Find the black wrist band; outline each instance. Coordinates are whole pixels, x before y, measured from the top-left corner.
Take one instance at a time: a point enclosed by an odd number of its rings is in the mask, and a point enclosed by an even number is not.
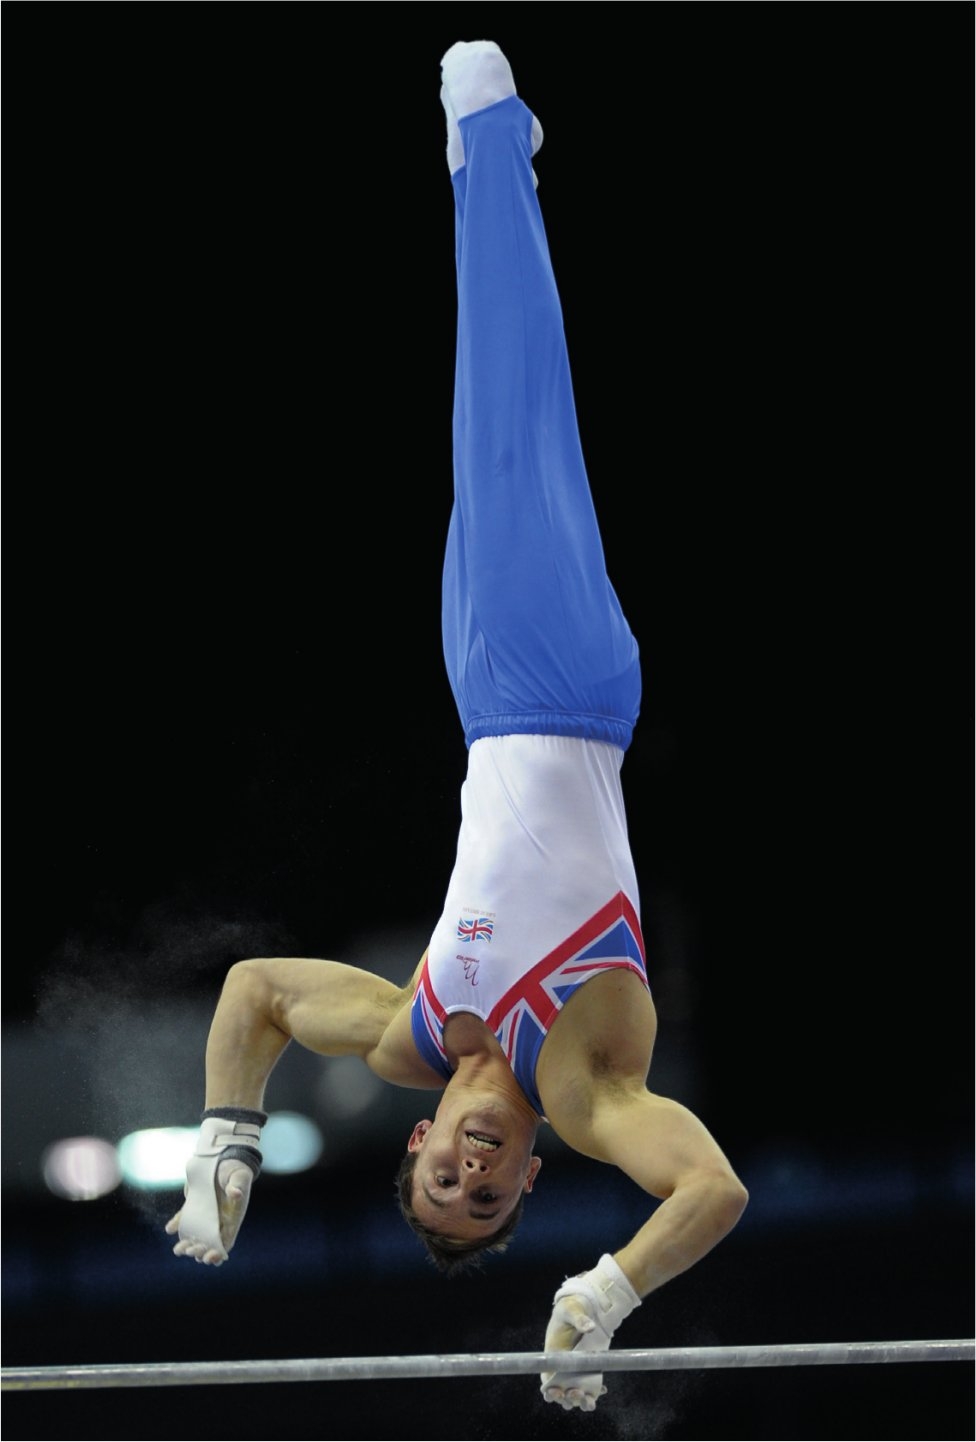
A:
[[[207,1109],[203,1112],[201,1120],[212,1118],[255,1125],[262,1128],[268,1120],[266,1113],[242,1107],[217,1107]]]
[[[263,1161],[262,1153],[254,1147],[243,1145],[231,1145],[224,1148],[219,1157],[219,1161],[236,1160],[248,1166],[255,1179],[260,1175]]]

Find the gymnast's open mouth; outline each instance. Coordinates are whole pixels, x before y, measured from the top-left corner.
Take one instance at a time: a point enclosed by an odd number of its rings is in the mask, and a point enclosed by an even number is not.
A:
[[[479,1131],[466,1130],[465,1135],[468,1141],[479,1151],[493,1152],[502,1145],[501,1140]]]

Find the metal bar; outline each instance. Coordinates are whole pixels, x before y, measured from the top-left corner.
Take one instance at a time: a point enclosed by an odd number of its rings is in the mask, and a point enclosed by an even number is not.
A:
[[[158,1363],[0,1369],[0,1385],[4,1391],[59,1390],[152,1386],[220,1385],[237,1383],[320,1382],[531,1374],[579,1370],[583,1360],[578,1353],[540,1352],[293,1359],[250,1361]],[[976,1342],[969,1339],[946,1340],[757,1345],[734,1347],[695,1347],[610,1351],[598,1356],[586,1356],[585,1365],[606,1372],[626,1371],[697,1370],[759,1367],[962,1361],[976,1360]]]

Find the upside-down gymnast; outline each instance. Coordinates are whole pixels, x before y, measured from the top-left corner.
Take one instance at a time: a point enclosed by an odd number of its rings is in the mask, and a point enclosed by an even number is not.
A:
[[[557,1288],[545,1350],[605,1351],[618,1325],[647,1295],[697,1262],[736,1225],[747,1193],[714,1139],[695,1115],[646,1086],[657,1022],[647,980],[638,895],[621,790],[621,768],[640,706],[639,652],[610,582],[580,446],[563,324],[532,167],[542,128],[518,96],[507,59],[492,41],[454,44],[443,58],[441,99],[448,123],[447,157],[455,194],[458,318],[454,426],[455,491],[443,575],[444,656],[469,751],[456,860],[441,917],[410,983],[402,989],[367,971],[326,960],[280,958],[243,960],[229,970],[215,1013],[206,1051],[206,1107],[181,1210],[167,1225],[177,1255],[219,1266],[233,1247],[259,1167],[265,1084],[290,1039],[324,1056],[357,1054],[379,1077],[401,1087],[443,1089],[433,1117],[416,1123],[398,1177],[400,1209],[448,1274],[507,1244],[542,1165],[532,1150],[539,1125],[548,1124],[571,1149],[617,1167],[659,1203],[635,1235]],[[605,1389],[599,1372],[544,1375],[545,1399],[591,1412]]]

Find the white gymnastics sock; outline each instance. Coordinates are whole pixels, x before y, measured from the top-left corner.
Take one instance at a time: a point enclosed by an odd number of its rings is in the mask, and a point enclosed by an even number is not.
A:
[[[447,120],[447,154],[449,170],[453,175],[464,163],[463,146],[456,120],[517,94],[510,64],[495,42],[483,40],[470,42],[455,42],[441,59],[442,88],[441,97]],[[531,138],[533,156],[539,150],[543,139],[542,128],[537,118],[533,116]]]
[[[446,87],[442,85],[440,93],[441,102],[445,113],[447,125],[447,159],[449,171],[452,176],[464,166],[465,161],[462,140],[454,111],[447,93]]]

